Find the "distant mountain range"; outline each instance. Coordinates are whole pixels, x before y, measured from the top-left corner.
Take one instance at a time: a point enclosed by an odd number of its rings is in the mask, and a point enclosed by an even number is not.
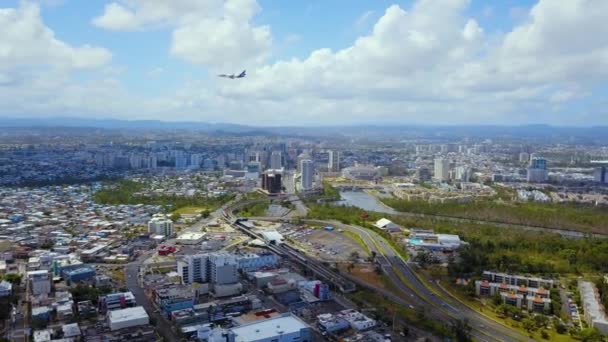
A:
[[[91,119],[64,117],[55,117],[51,118],[0,118],[0,127],[37,127],[41,128],[46,127],[87,127],[113,129],[152,129],[156,130],[171,129],[177,129],[216,130],[232,130],[236,131],[243,130],[250,130],[255,129],[251,127],[233,124],[216,124],[201,122],[191,122],[187,121],[171,122],[156,120],[130,120],[108,119]]]
[[[445,139],[461,137],[469,137],[488,138],[499,137],[526,138],[534,140],[546,140],[561,141],[570,143],[583,141],[608,143],[608,126],[584,127],[574,127],[543,125],[502,126],[494,125],[439,125],[435,126],[427,125],[362,125],[340,126],[300,127],[291,126],[283,127],[264,127],[240,125],[236,124],[195,122],[191,121],[173,122],[154,120],[83,119],[77,118],[55,117],[57,118],[0,118],[0,127],[7,128],[40,128],[61,127],[115,129],[140,130],[194,130],[219,134],[240,134],[257,135],[270,134],[314,136],[372,137],[376,136],[400,138],[408,138],[425,137],[437,139]]]

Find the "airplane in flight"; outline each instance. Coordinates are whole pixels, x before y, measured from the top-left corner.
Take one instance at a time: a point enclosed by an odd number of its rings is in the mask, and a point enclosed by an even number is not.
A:
[[[231,75],[225,74],[219,74],[218,77],[228,78],[232,79],[239,78],[244,78],[246,75],[246,70],[244,70],[239,74],[238,75],[232,74]]]

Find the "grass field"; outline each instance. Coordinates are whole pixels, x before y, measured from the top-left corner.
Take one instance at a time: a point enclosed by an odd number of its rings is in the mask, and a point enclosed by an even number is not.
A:
[[[195,206],[187,206],[178,209],[172,212],[182,215],[192,215],[199,214],[203,211],[209,208],[205,207]]]

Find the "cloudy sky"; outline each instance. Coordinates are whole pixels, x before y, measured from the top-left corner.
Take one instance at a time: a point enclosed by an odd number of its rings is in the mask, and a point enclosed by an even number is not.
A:
[[[27,1],[1,0],[0,5],[0,117],[64,117],[181,120],[240,123],[254,125],[395,124],[516,124],[539,123],[587,126],[608,124],[608,1],[604,0],[429,0],[407,1],[362,0],[114,0],[49,0]],[[217,78],[217,73],[237,73],[247,68],[248,77],[236,80]]]

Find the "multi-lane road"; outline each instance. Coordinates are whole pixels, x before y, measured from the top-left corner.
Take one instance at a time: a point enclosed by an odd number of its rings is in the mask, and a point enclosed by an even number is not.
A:
[[[449,301],[438,295],[422,282],[409,263],[403,260],[393,248],[378,234],[371,230],[360,227],[347,225],[332,221],[331,223],[342,229],[351,231],[361,236],[370,249],[376,251],[377,255],[381,255],[380,265],[391,281],[414,302],[432,316],[443,320],[466,319],[472,327],[472,332],[476,339],[480,341],[534,341],[525,336],[520,334],[499,323],[485,317],[466,306],[456,301]]]
[[[439,296],[431,289],[429,284],[424,284],[408,262],[402,259],[399,255],[385,239],[375,232],[365,228],[343,224],[337,221],[325,220],[305,220],[305,222],[332,225],[337,228],[350,231],[360,236],[371,251],[375,251],[377,255],[377,261],[391,282],[404,294],[403,298],[391,298],[397,302],[403,303],[414,309],[423,310],[426,315],[441,322],[449,322],[455,319],[466,319],[472,328],[472,335],[479,341],[533,341],[533,340],[509,328],[486,317],[457,301],[448,300],[445,296]],[[277,218],[254,218],[262,220],[277,221]]]

